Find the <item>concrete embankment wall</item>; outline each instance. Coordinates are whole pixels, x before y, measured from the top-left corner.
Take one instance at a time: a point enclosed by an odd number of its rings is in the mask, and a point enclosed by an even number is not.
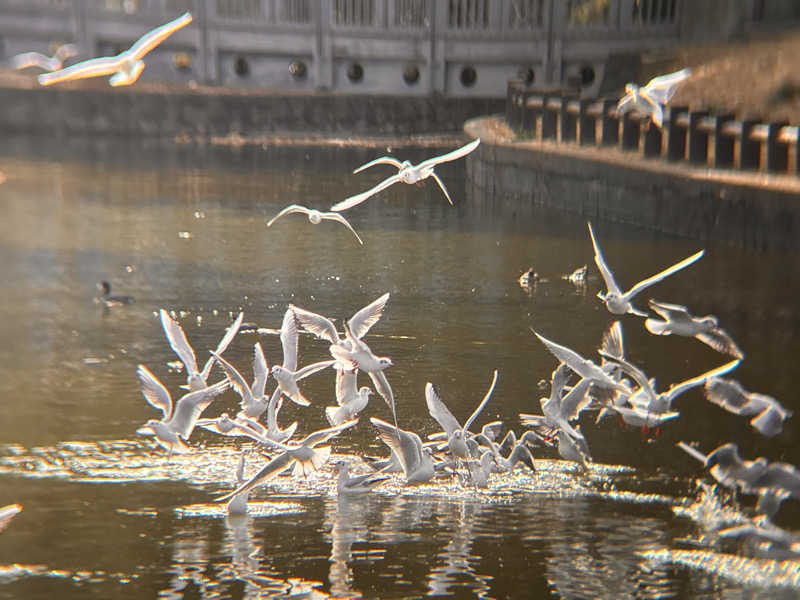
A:
[[[502,110],[504,99],[449,99],[438,97],[349,96],[326,94],[265,94],[218,90],[194,90],[144,84],[125,88],[109,88],[105,82],[86,82],[58,87],[0,87],[0,132],[58,136],[121,136],[173,138],[177,136],[205,137],[237,134],[247,137],[267,134],[296,132],[344,135],[408,135],[425,133],[461,131],[465,119]]]
[[[584,148],[574,144],[559,144],[555,142],[516,141],[499,116],[472,120],[465,125],[467,135],[483,138],[481,145],[469,158],[467,166],[468,185],[474,186],[485,205],[482,209],[523,216],[539,206],[561,209],[593,219],[614,221],[699,240],[719,240],[747,247],[800,250],[800,181],[790,176],[771,176],[718,171],[643,159],[611,148]]]

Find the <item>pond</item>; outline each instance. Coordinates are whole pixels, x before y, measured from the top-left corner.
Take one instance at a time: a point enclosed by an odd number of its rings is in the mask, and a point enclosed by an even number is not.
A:
[[[755,497],[703,493],[696,480],[714,483],[701,466],[675,446],[678,441],[695,442],[703,453],[734,440],[744,457],[800,463],[794,418],[775,439],[763,438],[743,419],[708,403],[700,386],[677,398],[679,418],[648,434],[584,412],[580,421],[594,460],[585,471],[546,448],[534,449],[537,473],[518,468],[511,476],[493,475],[486,491],[449,479],[416,488],[405,487],[397,475],[365,497],[338,500],[329,464],[307,478],[280,477],[253,492],[250,516],[228,517],[214,498],[232,489],[240,450],[246,449],[248,474],[265,464],[262,448],[195,429],[190,454],[169,456],[135,430],[158,413],[141,396],[135,368],[144,363],[176,398],[186,375],[178,371],[157,314],[162,307],[176,316],[202,363],[240,310],[253,328],[238,334],[224,356],[249,379],[254,343],[260,340],[270,366],[282,360],[277,330],[290,303],[340,321],[388,291],[385,313],[364,338],[375,352],[394,361],[385,373],[394,391],[399,425],[424,437],[440,429],[425,407],[425,384],[432,381],[455,416],[463,421],[481,401],[496,368],[498,385],[473,430],[494,419],[521,434],[519,412],[538,413],[556,362],[531,329],[592,359],[613,317],[595,296],[603,287],[583,217],[508,205],[501,210],[464,184],[463,160],[436,168],[455,202],[451,207],[431,179],[418,186],[397,184],[346,213],[365,245],[338,223],[311,224],[301,215],[288,215],[267,229],[264,223],[291,202],[324,209],[392,173],[386,165],[353,175],[353,168],[388,151],[385,146],[153,147],[110,142],[9,139],[2,151],[0,243],[0,392],[5,408],[0,424],[0,506],[18,502],[24,509],[0,535],[0,598],[227,597],[559,597],[563,598],[796,596],[800,561],[755,556],[750,549],[716,538],[702,527],[712,513],[730,511],[736,520],[752,516]],[[686,305],[696,314],[715,314],[747,356],[731,376],[749,390],[769,394],[796,411],[795,371],[800,343],[797,304],[800,268],[796,255],[742,250],[597,222],[593,229],[622,288],[705,248],[703,259],[644,292],[636,305],[645,309],[649,298]],[[638,316],[622,316],[627,357],[665,388],[731,360],[694,339],[651,336]],[[355,426],[331,441],[332,449],[364,473],[363,455],[389,455],[368,418],[392,419],[387,405],[375,395]],[[329,368],[301,382],[311,406],[284,405],[281,426],[298,421],[298,436],[327,426],[323,408],[334,403],[334,373]],[[327,344],[304,333],[299,338],[299,365],[329,358]],[[105,280],[136,303],[108,309],[95,302],[97,282]],[[444,147],[393,147],[391,154],[415,162],[461,144]],[[211,404],[204,416],[238,411],[238,397],[230,389]],[[775,521],[790,530],[800,527],[797,500],[786,501]],[[587,284],[578,287],[561,277],[588,264]],[[539,276],[526,290],[517,279],[532,266]]]

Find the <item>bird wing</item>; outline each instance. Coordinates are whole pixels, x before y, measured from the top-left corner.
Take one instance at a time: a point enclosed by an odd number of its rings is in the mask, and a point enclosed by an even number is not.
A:
[[[45,86],[69,80],[79,79],[103,76],[112,74],[118,71],[121,65],[121,58],[116,57],[102,57],[86,60],[66,68],[48,73],[43,73],[38,76],[38,81],[40,85]]]
[[[680,440],[676,445],[687,453],[694,458],[704,464],[706,463],[707,459],[706,455],[702,454],[698,450]]]
[[[215,359],[214,357],[223,354],[228,347],[233,339],[237,335],[243,319],[243,312],[240,312],[233,324],[229,326],[225,334],[219,343],[215,351],[205,364],[201,373],[203,380],[207,380]]]
[[[298,443],[300,445],[311,448],[336,436],[346,429],[352,427],[358,423],[358,419],[351,419],[336,426],[316,431],[310,434]]]
[[[591,403],[592,399],[587,393],[592,381],[584,377],[574,386],[567,395],[562,398],[560,410],[562,417],[568,420],[574,420],[578,418],[581,411]]]
[[[360,244],[363,245],[363,242],[358,234],[355,230],[346,219],[343,215],[335,212],[326,212],[321,214],[322,218],[335,221],[340,223],[347,227],[354,235]]]
[[[623,333],[620,321],[614,321],[607,331],[605,333],[602,340],[601,348],[607,355],[618,358],[624,358],[624,346]]]
[[[340,341],[338,333],[335,326],[331,320],[323,316],[290,304],[289,308],[294,314],[303,329],[314,335],[318,338],[327,340],[330,344],[336,344]]]
[[[260,470],[247,481],[228,494],[215,499],[216,502],[225,502],[238,495],[247,492],[260,485],[270,480],[286,469],[294,459],[287,453],[287,452],[283,452],[267,463],[267,465]]]
[[[399,170],[403,168],[403,163],[394,157],[384,156],[373,160],[366,163],[357,168],[352,173],[355,174],[373,166],[379,164],[388,164],[393,166]]]
[[[257,342],[254,346],[254,354],[253,367],[254,379],[251,387],[253,398],[263,398],[265,391],[269,371],[267,362],[262,349],[260,342]]]
[[[451,198],[446,187],[436,173],[431,170],[430,175],[436,182],[445,196],[451,206],[454,206]]]
[[[186,26],[192,21],[192,15],[187,12],[179,17],[145,34],[134,43],[126,53],[130,55],[133,60],[140,60],[150,51],[179,29]]]
[[[196,391],[188,393],[176,402],[173,413],[167,424],[168,427],[177,433],[185,440],[189,438],[197,420],[205,409],[210,405],[213,400],[228,388],[229,382],[226,379],[212,386]]]
[[[228,381],[233,389],[241,398],[241,404],[243,411],[255,402],[254,395],[251,389],[244,378],[236,368],[230,363],[219,355],[212,353],[225,373]]]
[[[439,424],[446,433],[448,437],[455,431],[461,429],[461,426],[440,398],[439,394],[434,385],[428,382],[425,388],[426,403],[430,414]]]
[[[735,381],[715,377],[711,377],[706,380],[704,389],[706,398],[709,402],[713,403],[730,412],[738,415],[745,416],[759,413],[765,407],[752,407],[750,400],[749,395],[739,383]]]
[[[616,110],[618,114],[623,114],[629,112],[635,108],[635,102],[633,94],[627,93],[621,97],[617,104]]]
[[[643,290],[697,261],[704,255],[704,249],[648,278],[635,284],[629,291],[624,295],[631,298]]]
[[[167,389],[161,383],[145,366],[140,364],[137,368],[137,376],[140,382],[140,389],[148,404],[161,411],[163,415],[163,420],[169,419],[172,412],[172,402],[171,397]]]
[[[621,295],[621,291],[616,282],[613,275],[604,259],[596,240],[591,223],[587,223],[594,250],[594,258],[597,266],[604,280],[606,286],[609,293],[613,293]]]
[[[289,371],[294,372],[297,368],[298,346],[298,336],[295,312],[290,307],[284,314],[280,332],[280,337],[283,353],[283,361],[282,366]]]
[[[738,367],[740,360],[736,359],[700,375],[680,383],[671,385],[669,389],[665,392],[668,402],[672,402],[675,397],[692,388],[704,384],[710,377],[718,377],[727,373]]]
[[[309,209],[303,206],[295,204],[292,204],[283,209],[274,217],[267,223],[267,227],[269,227],[276,221],[283,216],[287,214],[295,213],[299,212],[307,215],[311,212]]]
[[[477,138],[469,143],[446,154],[439,156],[430,158],[419,163],[415,168],[422,170],[433,167],[438,164],[455,160],[467,155],[477,148],[480,143],[480,138]]]
[[[38,52],[25,52],[14,56],[9,59],[10,64],[13,68],[18,70],[33,67],[38,67],[51,72],[53,62],[51,58]]]
[[[372,416],[369,420],[377,430],[379,436],[384,443],[392,450],[400,463],[406,475],[414,473],[419,467],[421,462],[422,448],[422,441],[416,433],[403,430]]]
[[[188,342],[182,327],[174,320],[169,315],[164,309],[160,309],[160,315],[161,323],[169,345],[178,356],[183,363],[188,374],[194,373],[198,371],[197,364],[194,351]]]
[[[322,361],[308,365],[300,369],[295,372],[295,380],[298,381],[303,379],[319,371],[334,365],[338,361],[334,360],[330,360]]]
[[[0,532],[6,527],[13,517],[22,511],[22,506],[18,504],[5,505],[7,506],[0,507]]]
[[[393,419],[396,423],[396,412],[393,391],[383,371],[369,372],[368,375],[372,381],[376,391],[378,392],[392,411],[393,415]]]
[[[336,212],[340,212],[351,208],[357,205],[386,188],[401,180],[400,175],[395,173],[372,188],[366,191],[350,197],[332,206],[330,210]]]
[[[492,381],[489,388],[480,404],[470,416],[464,425],[463,429],[465,432],[469,430],[472,425],[488,402],[494,390],[498,376],[498,371],[494,370]],[[426,393],[427,391],[427,385],[426,387]],[[426,398],[427,400],[427,393]]]
[[[79,53],[79,47],[75,44],[63,44],[57,48],[54,54],[55,58],[62,62],[68,58],[75,56]]]
[[[741,359],[745,356],[729,335],[723,330],[718,327],[709,332],[698,333],[695,337],[702,342],[719,352]]]
[[[387,292],[368,305],[356,312],[348,321],[348,325],[353,336],[360,340],[380,318],[391,293]]]
[[[650,308],[665,320],[672,322],[681,322],[685,323],[692,320],[692,316],[685,306],[660,302],[650,299],[649,304]]]
[[[653,78],[647,84],[644,89],[655,101],[661,104],[667,104],[673,96],[677,88],[678,84],[686,80],[691,74],[691,70],[687,68],[679,71]]]

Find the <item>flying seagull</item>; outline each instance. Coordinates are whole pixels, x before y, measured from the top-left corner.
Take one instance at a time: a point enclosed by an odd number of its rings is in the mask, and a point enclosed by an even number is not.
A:
[[[654,123],[661,128],[663,124],[663,110],[662,105],[668,104],[675,92],[678,85],[684,81],[692,74],[688,68],[676,72],[656,77],[650,80],[645,86],[641,87],[634,83],[628,83],[625,87],[625,93],[619,101],[617,107],[617,114],[621,115],[635,109],[637,111],[645,115],[649,115]]]
[[[359,243],[363,245],[363,242],[357,233],[347,220],[342,215],[337,212],[323,212],[296,204],[292,204],[283,209],[266,224],[268,228],[278,219],[285,215],[295,213],[302,213],[307,215],[309,221],[313,224],[318,224],[323,220],[330,220],[338,222],[347,227],[355,236]]]

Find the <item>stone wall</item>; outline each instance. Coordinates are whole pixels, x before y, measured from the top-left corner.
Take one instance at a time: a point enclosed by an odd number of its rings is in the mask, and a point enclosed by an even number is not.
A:
[[[718,240],[748,247],[800,250],[800,183],[794,178],[769,178],[757,173],[748,176],[649,161],[614,149],[586,149],[573,145],[539,142],[515,142],[507,135],[496,135],[498,119],[478,119],[466,124],[465,131],[472,137],[481,136],[483,142],[467,161],[468,201],[480,204],[475,210],[507,213],[522,218],[533,215],[537,206],[550,207],[582,215],[587,218],[614,221],[700,240]]]

